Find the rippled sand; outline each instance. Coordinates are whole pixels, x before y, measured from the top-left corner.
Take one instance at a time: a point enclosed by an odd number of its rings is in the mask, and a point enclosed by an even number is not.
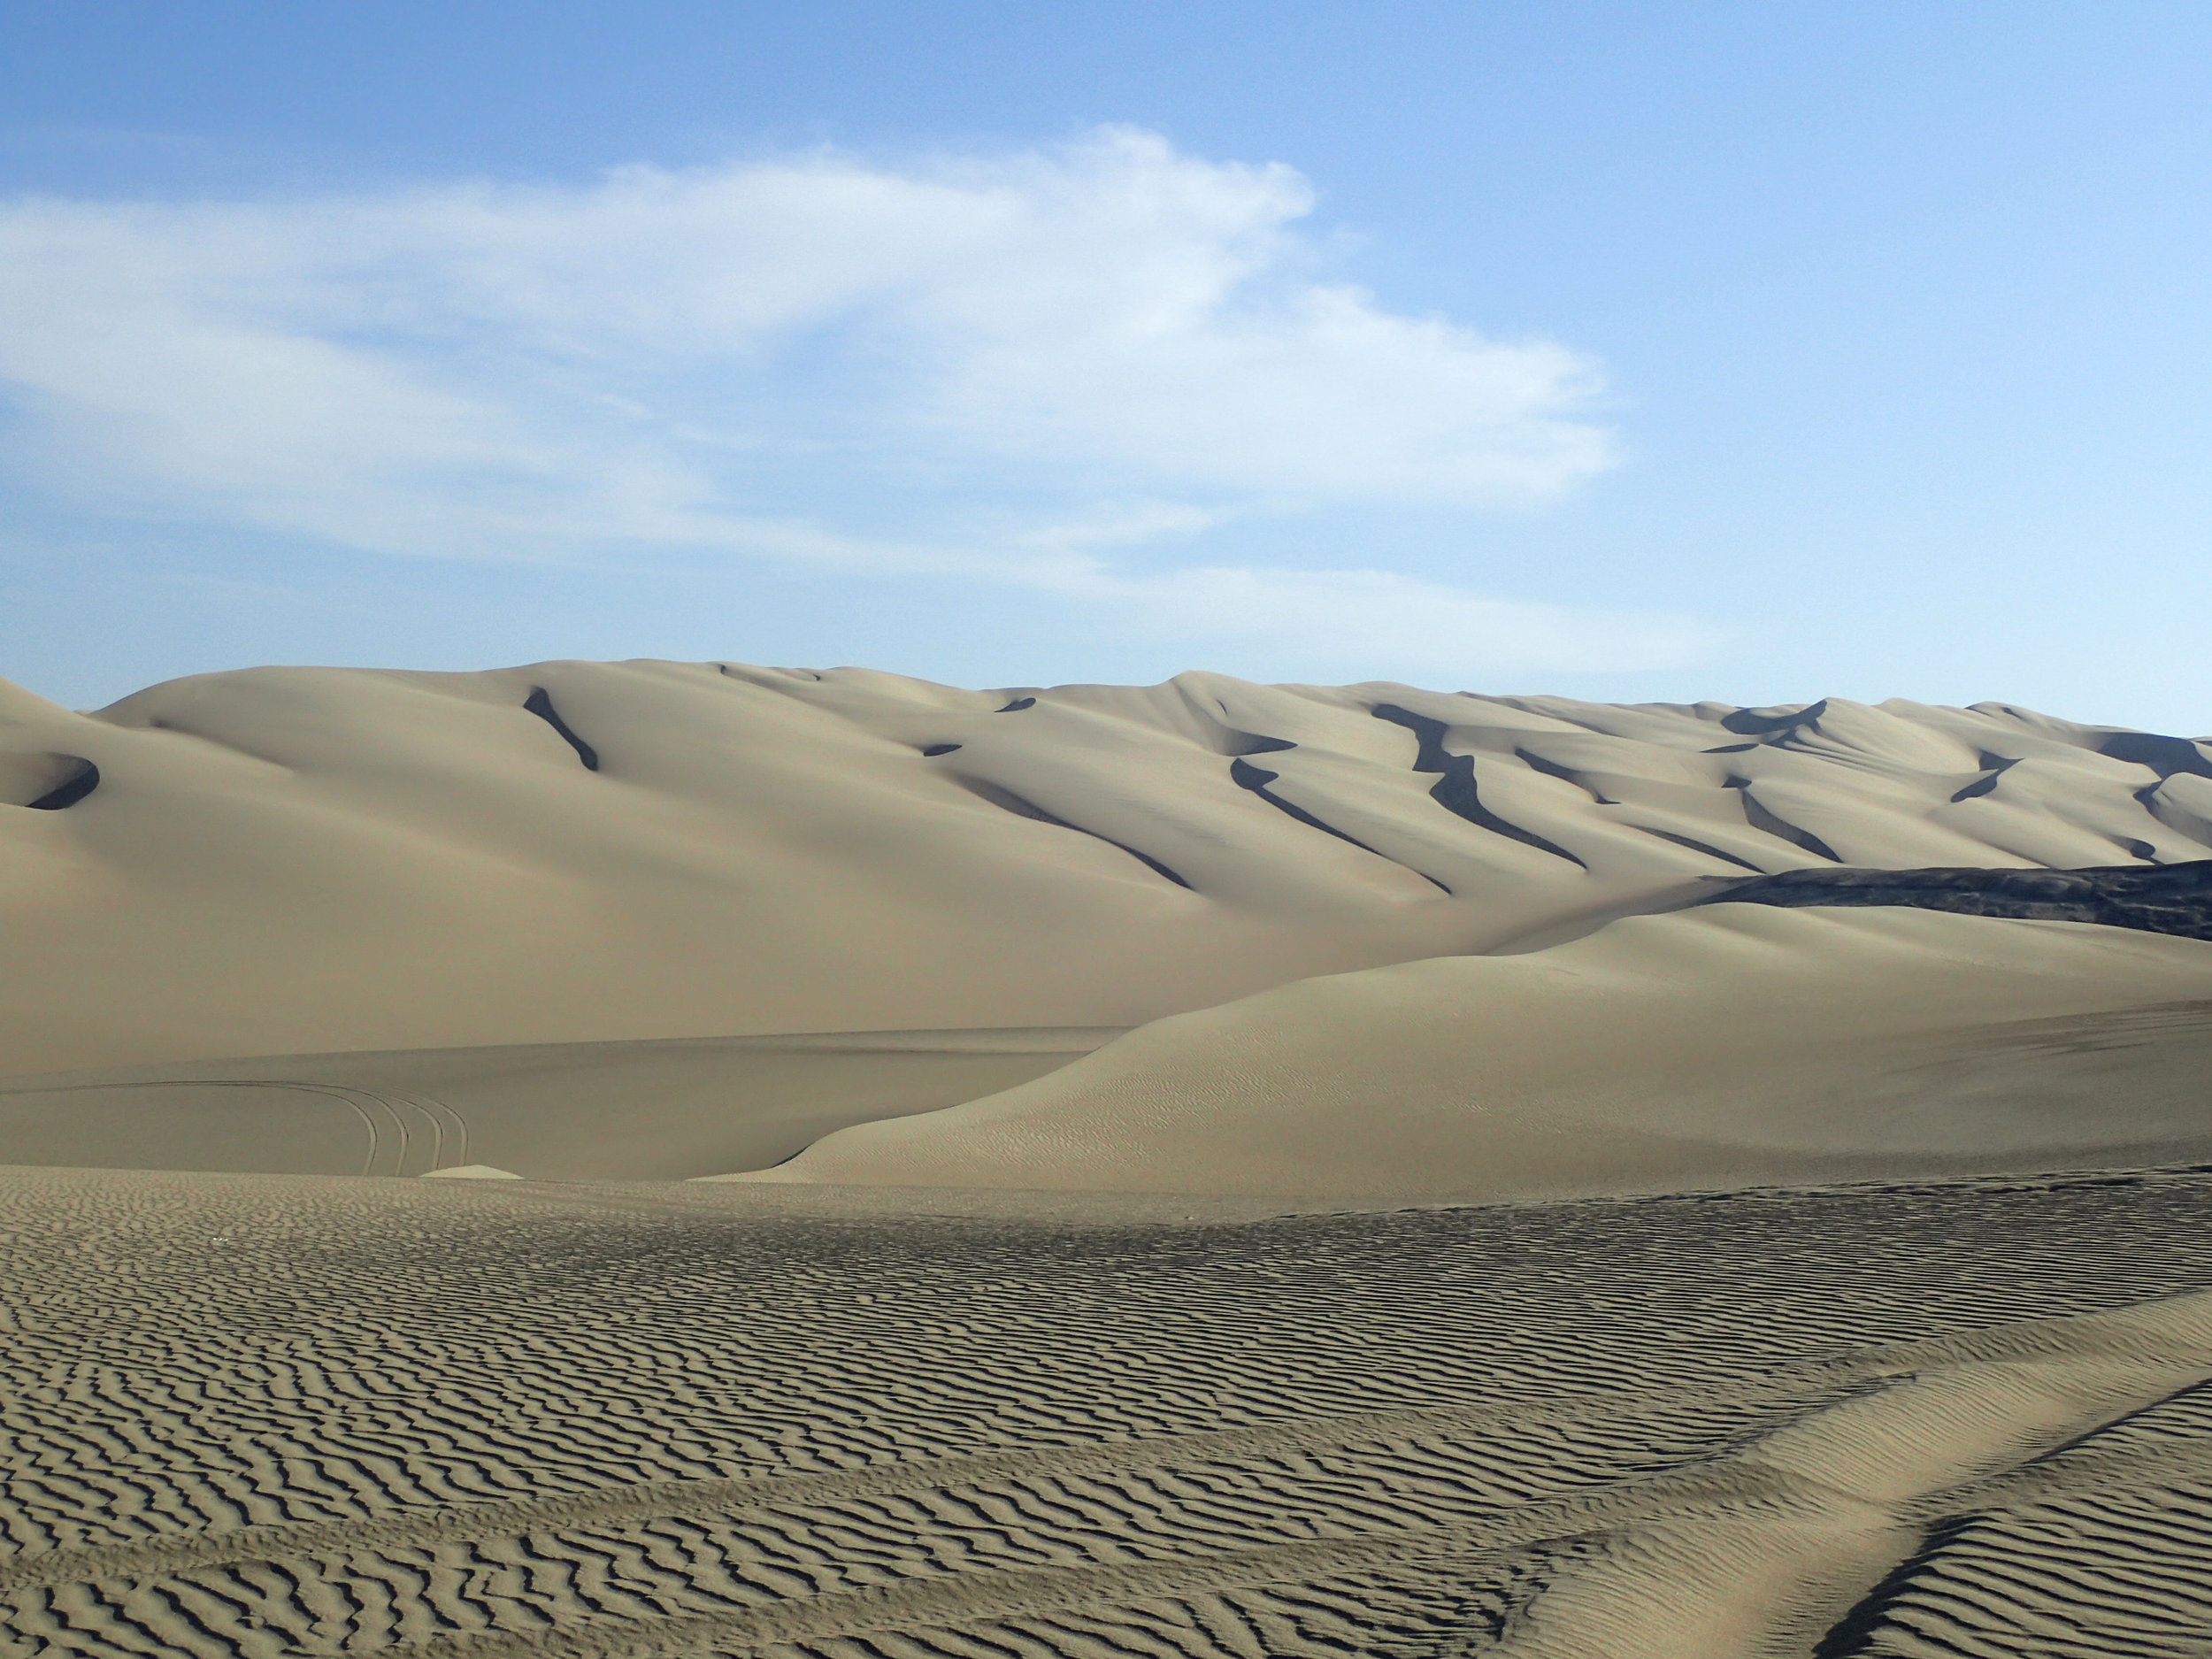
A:
[[[0,1626],[23,1653],[586,1655],[2200,1655],[2212,1639],[2212,1175],[2197,1171],[1848,1187],[1546,1206],[1271,1214],[1267,1204],[1114,1197],[13,1171],[5,1176],[7,1483]]]

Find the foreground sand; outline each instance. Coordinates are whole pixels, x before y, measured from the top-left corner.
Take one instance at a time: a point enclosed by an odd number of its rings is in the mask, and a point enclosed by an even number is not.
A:
[[[1727,1655],[2189,1655],[2212,1646],[2212,1176],[2196,1172],[1881,1187],[1527,1208],[1267,1216],[1263,1203],[714,1187],[593,1187],[24,1171],[0,1176],[9,1233],[4,1367],[10,1477],[0,1508],[0,1637],[25,1654],[799,1655],[1542,1655],[1553,1659],[1727,1659]]]

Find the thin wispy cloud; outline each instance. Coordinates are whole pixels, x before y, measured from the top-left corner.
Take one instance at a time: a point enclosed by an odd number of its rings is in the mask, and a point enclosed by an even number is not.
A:
[[[559,561],[640,549],[717,550],[830,568],[993,581],[1122,609],[1165,630],[1394,641],[1504,667],[1647,667],[1696,656],[1709,634],[1692,621],[1515,604],[1386,571],[1276,571],[1204,562],[1205,531],[1229,518],[1351,505],[1494,508],[1555,500],[1611,464],[1595,365],[1555,342],[1494,340],[1441,319],[1402,315],[1340,280],[1301,225],[1312,192],[1294,170],[1192,158],[1153,134],[1117,129],[1060,150],[885,164],[826,152],[678,172],[624,168],[583,186],[460,185],[278,201],[146,204],[28,199],[0,205],[0,373],[15,405],[19,470],[149,515],[242,525],[385,553]],[[1162,570],[1163,548],[1197,556]]]

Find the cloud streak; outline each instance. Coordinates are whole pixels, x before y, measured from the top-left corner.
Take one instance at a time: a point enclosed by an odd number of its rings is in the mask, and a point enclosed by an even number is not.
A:
[[[38,475],[151,515],[238,524],[380,552],[559,561],[633,549],[721,549],[836,569],[985,580],[1123,609],[1167,629],[1399,641],[1448,626],[1462,660],[1564,666],[1601,636],[1608,667],[1651,666],[1701,652],[1704,635],[1682,618],[1584,618],[1385,572],[1132,567],[1125,553],[1239,516],[1351,505],[1484,508],[1555,500],[1611,464],[1609,436],[1588,417],[1601,384],[1592,362],[1552,342],[1494,341],[1447,320],[1392,313],[1364,290],[1330,280],[1302,220],[1312,193],[1294,170],[1191,158],[1145,132],[1113,130],[1055,150],[884,165],[828,152],[680,172],[630,167],[573,187],[465,185],[276,202],[127,204],[27,199],[0,205],[0,367]],[[910,541],[856,528],[854,503],[915,528]]]

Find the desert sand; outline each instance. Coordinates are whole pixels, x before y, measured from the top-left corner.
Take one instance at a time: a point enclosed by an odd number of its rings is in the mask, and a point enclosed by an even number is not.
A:
[[[1112,1030],[1027,1029],[669,1040],[266,1056],[0,1079],[0,1140],[18,1158],[61,1164],[300,1174],[422,1176],[472,1166],[546,1179],[669,1179],[779,1164],[838,1127],[951,1106],[1045,1074],[1119,1034]]]
[[[8,1179],[7,1486],[0,1638],[39,1654],[1096,1655],[1540,1655],[1548,1659],[1721,1659],[1724,1655],[2200,1655],[2212,1624],[2212,1333],[2202,1173],[1855,1187],[1796,1193],[1298,1216],[1208,1202],[838,1194],[833,1189],[22,1171]]]
[[[2212,1163],[2212,943],[2099,926],[1955,916],[1909,909],[1799,910],[1728,904],[1620,920],[1582,940],[1523,956],[1451,957],[1305,980],[1217,1008],[1155,1022],[1042,1079],[948,1110],[841,1129],[757,1179],[871,1184],[1234,1194],[1289,1193],[1480,1202],[2050,1168]]]
[[[1395,687],[1264,687],[1197,673],[1156,687],[951,688],[861,671],[557,662],[474,675],[271,668],[176,681],[82,714],[0,684],[0,1654],[1088,1655],[1516,1655],[1562,1659],[2212,1655],[2212,748],[1996,704],[1607,705]]]
[[[557,663],[473,675],[268,668],[172,681],[88,716],[0,689],[0,1076],[240,1056],[874,1030],[1132,1025],[1309,977],[1586,932],[1609,915],[1680,902],[1705,881],[1811,866],[2084,866],[2212,857],[2212,764],[2193,743],[2065,723],[2009,708],[1826,703],[1765,713],[1722,704],[1629,707],[1425,692],[1404,687],[1276,687],[1192,673],[1159,687],[956,689],[862,671],[799,672],[725,664]],[[97,782],[61,809],[10,810],[82,784]]]

